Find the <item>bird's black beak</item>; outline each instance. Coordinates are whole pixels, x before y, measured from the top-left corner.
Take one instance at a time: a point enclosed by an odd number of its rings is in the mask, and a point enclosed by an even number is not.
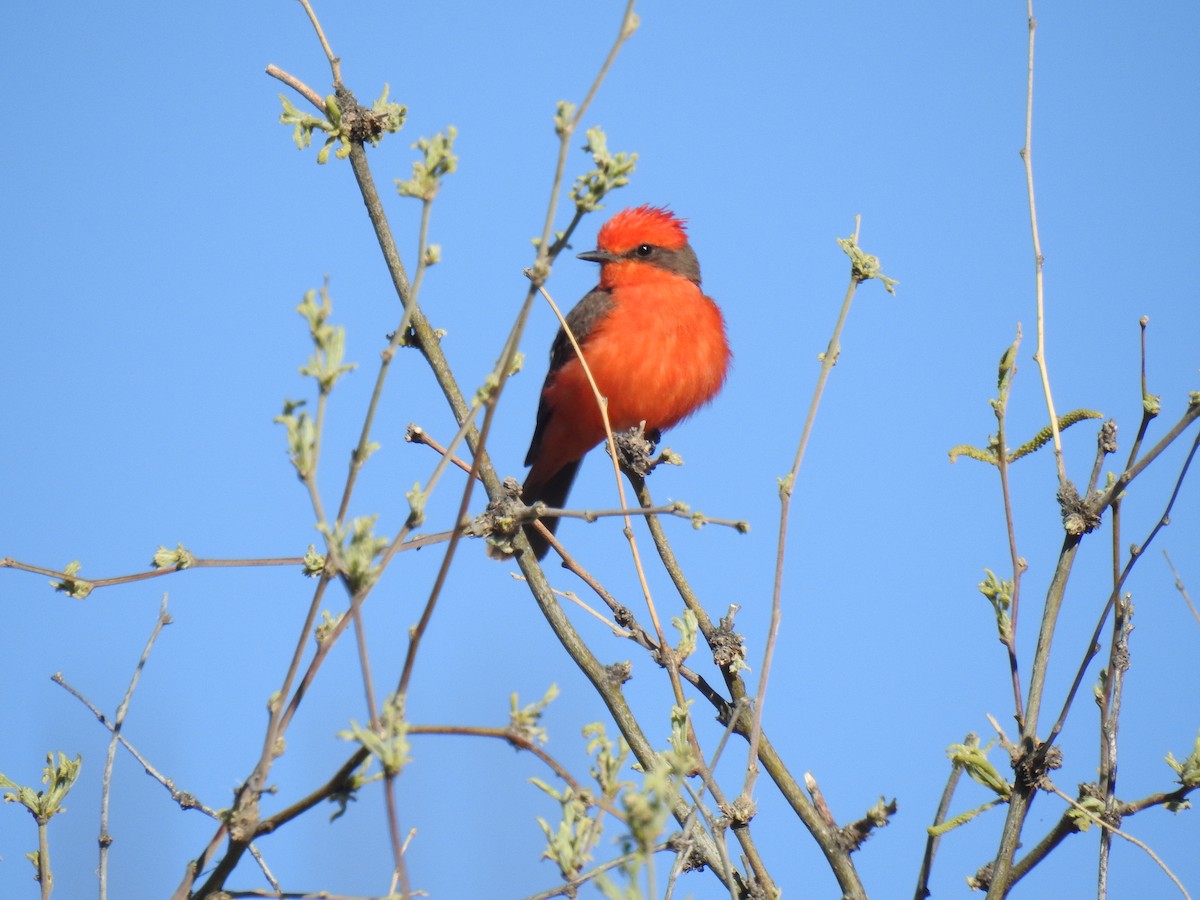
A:
[[[594,262],[602,264],[612,262],[621,258],[608,252],[600,250],[595,250],[578,254],[577,258],[582,260]]]

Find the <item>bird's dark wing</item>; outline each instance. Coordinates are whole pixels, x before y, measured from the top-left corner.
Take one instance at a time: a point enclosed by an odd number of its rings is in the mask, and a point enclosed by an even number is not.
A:
[[[613,302],[611,292],[597,287],[584,296],[566,315],[566,323],[581,346],[585,344],[592,329],[611,309]],[[560,327],[551,348],[548,378],[569,361],[576,356],[565,331]]]
[[[595,326],[608,312],[613,304],[611,292],[597,287],[584,296],[567,314],[565,321],[581,347],[585,346],[589,335]],[[558,370],[575,358],[575,352],[564,329],[560,328],[551,347],[549,368],[543,388],[552,380]],[[534,432],[524,465],[531,465],[536,456],[546,426],[553,412],[543,397],[539,404]]]

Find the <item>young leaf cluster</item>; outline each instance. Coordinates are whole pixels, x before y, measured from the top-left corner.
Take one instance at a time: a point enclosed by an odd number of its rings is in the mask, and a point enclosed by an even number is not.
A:
[[[327,287],[323,286],[319,293],[322,302],[316,303],[318,292],[309,290],[296,310],[308,323],[315,350],[306,365],[300,369],[302,375],[310,376],[317,380],[321,394],[328,394],[338,379],[344,374],[354,369],[357,365],[343,363],[345,348],[345,330],[343,326],[333,326],[327,321],[333,309]]]
[[[357,742],[380,762],[385,777],[392,778],[398,775],[411,760],[411,746],[407,736],[409,727],[403,716],[400,703],[396,695],[390,695],[385,702],[376,728],[364,727],[352,720],[349,729],[339,732],[338,736],[344,740]]]
[[[606,135],[599,125],[587,130],[585,150],[592,155],[595,168],[576,179],[570,195],[579,214],[602,209],[601,201],[611,191],[626,185],[636,166],[637,154],[624,152],[613,154],[608,150]],[[560,118],[564,105],[560,103],[559,114],[556,118],[556,127],[561,128]]]
[[[385,133],[397,133],[403,126],[407,111],[406,106],[388,101],[389,86],[385,84],[381,96],[375,101],[369,111],[361,108],[349,97],[354,110],[354,115],[345,116],[336,96],[330,95],[325,98],[325,118],[299,111],[283,94],[279,95],[283,108],[280,118],[281,124],[293,125],[293,140],[301,151],[311,145],[313,132],[319,130],[326,134],[326,140],[317,156],[317,164],[326,164],[333,144],[339,144],[334,154],[339,160],[348,157],[353,143],[365,141],[377,146]]]
[[[389,538],[375,536],[373,530],[378,515],[355,518],[348,527],[344,524],[330,526],[324,523],[318,526],[327,539],[331,549],[336,551],[338,570],[345,579],[347,588],[352,595],[357,595],[373,586],[381,571],[381,567],[376,564],[376,559],[389,544]]]
[[[412,163],[413,174],[411,178],[406,180],[396,179],[395,183],[400,196],[411,197],[427,201],[432,201],[440,189],[442,177],[456,171],[458,158],[452,151],[457,129],[450,125],[445,132],[440,132],[431,138],[420,138],[412,147],[422,152],[423,159]]]
[[[91,582],[73,577],[82,569],[80,561],[76,560],[71,562],[62,570],[67,577],[60,581],[50,581],[51,585],[55,591],[63,593],[74,599],[85,599],[95,587]]]
[[[41,826],[45,824],[55,815],[67,811],[61,804],[79,776],[82,761],[80,755],[71,761],[60,750],[57,763],[53,752],[47,754],[47,764],[44,768],[41,782],[49,786],[44,790],[35,791],[32,787],[20,785],[0,773],[0,788],[5,789],[4,802],[18,803],[26,808]]]
[[[315,425],[306,412],[300,409],[306,402],[285,400],[282,414],[275,417],[273,421],[286,427],[289,457],[301,481],[305,480],[312,474],[315,463],[316,433]],[[306,574],[318,574],[314,571],[306,571]]]
[[[520,707],[517,693],[513,692],[510,696],[509,731],[522,737],[531,742],[545,744],[548,740],[546,729],[539,724],[543,713],[547,707],[560,694],[556,684],[551,684],[543,697],[538,701]]]

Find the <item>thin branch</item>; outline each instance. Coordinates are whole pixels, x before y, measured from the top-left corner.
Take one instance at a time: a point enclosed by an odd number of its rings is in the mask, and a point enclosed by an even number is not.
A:
[[[595,610],[580,599],[580,595],[576,594],[573,590],[560,590],[557,588],[553,588],[554,596],[559,596],[565,600],[569,600],[584,612],[603,623],[618,637],[634,637],[634,632],[625,629],[599,611]],[[612,600],[604,588],[601,587],[599,582],[588,582],[588,587],[592,587],[598,593],[605,597],[605,602],[609,602],[614,608],[618,607],[623,609],[626,607],[620,607],[616,600]],[[553,542],[552,547],[557,543],[557,538],[556,540],[549,530],[542,527]],[[511,572],[516,581],[524,581],[524,576]],[[580,572],[586,572],[581,565]],[[593,576],[585,575],[589,578]]]
[[[621,508],[594,510],[589,509],[577,510],[547,508],[540,512],[539,517],[576,518],[591,522],[604,517],[618,517],[662,515],[686,519],[695,526],[712,525],[731,528],[742,533],[749,531],[749,523],[744,520],[739,520],[711,517],[690,510],[686,503],[677,501],[666,505],[647,508]]]
[[[405,292],[401,294],[403,302],[403,312],[387,346],[381,354],[381,360],[371,397],[368,403],[358,442],[352,454],[337,516],[337,524],[341,525],[345,518],[358,474],[371,452],[371,430],[391,365],[397,350],[405,338],[410,323],[418,308],[418,282],[405,283]],[[355,148],[361,155],[360,164],[354,166],[356,177],[363,178],[360,168],[366,168],[365,152],[360,145],[352,145],[352,162],[356,159]],[[423,202],[421,233],[423,242],[427,233],[430,201]],[[418,277],[424,268],[424,254],[421,246],[421,256],[418,265]],[[390,232],[385,221],[382,226],[390,240]],[[368,181],[371,193],[375,192],[373,181]],[[401,266],[403,276],[403,267],[397,255],[396,263]],[[371,178],[368,169],[365,178]]]
[[[1027,98],[1026,109],[1025,142],[1020,152],[1025,169],[1035,267],[1037,326],[1037,348],[1034,358],[1038,365],[1052,430],[1055,458],[1060,486],[1065,486],[1067,482],[1058,418],[1052,396],[1045,349],[1043,256],[1041,247],[1035,195],[1032,155],[1033,92],[1034,82],[1034,47],[1037,22],[1034,16],[1032,0],[1027,0],[1028,32]]]
[[[1169,524],[1171,513],[1191,463],[1200,447],[1200,431],[1198,431],[1177,478],[1163,513],[1142,543],[1131,548],[1129,557],[1102,611],[1057,721],[1046,739],[1038,748],[1038,759],[1043,759],[1065,724],[1065,720],[1090,662],[1098,652],[1100,633],[1134,566],[1161,530]]]
[[[402,709],[406,708],[408,689],[419,647],[448,576],[450,567],[462,535],[462,529],[455,529],[452,533],[436,577],[417,625],[413,627],[410,633],[409,646],[400,678],[396,690]],[[472,476],[467,479],[458,511],[457,521],[463,521],[468,509],[475,480],[474,475],[479,472],[480,457],[476,456],[473,463]],[[486,417],[480,439],[481,446],[485,441],[491,424],[491,419]]]
[[[107,900],[108,851],[112,841],[108,828],[111,781],[117,744],[133,693],[156,640],[164,627],[172,622],[167,610],[167,595],[164,594],[155,624],[140,657],[125,694],[117,709],[108,746],[102,780],[101,812],[99,844],[99,892],[101,900]]]
[[[952,798],[962,774],[962,764],[956,760],[953,764],[936,811],[934,819],[927,835],[926,845],[914,895],[915,900],[924,900],[931,895],[928,884],[932,869],[933,861],[940,843],[941,835],[933,832],[935,828],[943,823],[948,812]],[[967,746],[978,745],[978,736],[973,733],[968,733],[962,742]]]
[[[296,77],[274,65],[270,64],[266,68],[266,74],[276,78],[303,96],[322,114],[327,113],[323,98],[313,89]]]
[[[261,898],[263,900],[394,900],[395,894],[391,893],[387,896],[370,897],[366,896],[337,894],[321,890],[311,892],[307,891],[294,892],[275,890],[252,889],[246,890],[223,891],[222,896],[230,898]]]
[[[117,740],[134,758],[148,775],[164,787],[182,810],[196,809],[210,818],[219,821],[220,817],[217,811],[205,805],[190,793],[178,790],[172,780],[163,775],[121,734],[116,734],[114,725],[101,710],[94,705],[80,692],[69,683],[61,673],[56,673],[50,679],[77,699],[96,717],[100,724],[113,733]]]
[[[1051,785],[1050,790],[1073,807],[1078,812],[1090,819],[1093,823],[1106,830],[1123,838],[1143,850],[1157,864],[1176,886],[1182,895],[1190,900],[1190,896],[1184,886],[1167,865],[1163,861],[1149,846],[1099,817],[1072,798],[1057,788]]]
[[[330,65],[334,86],[339,88],[342,84],[340,69],[340,60],[334,53],[325,35],[322,27],[315,13],[308,0],[299,0],[305,11],[322,46]]]
[[[631,37],[638,27],[638,20],[634,10],[636,0],[627,0],[616,38],[590,87],[571,120],[562,130],[560,137],[560,146],[550,193],[550,198],[534,268],[540,273],[540,280],[534,280],[534,288],[541,285],[549,273],[549,264],[553,259],[551,252],[551,238],[553,234],[559,195],[564,176],[567,158],[575,132],[586,114],[624,43]],[[578,210],[559,244],[558,249],[566,246],[566,240],[583,215]]]
[[[87,585],[94,589],[131,583],[169,575],[195,568],[254,567],[301,565],[305,562],[304,557],[294,557],[247,559],[206,559],[194,558],[186,564],[165,566],[142,572],[100,579],[83,578],[79,575],[27,564],[9,557],[0,558],[0,568],[9,568],[54,578],[65,584]]]
[[[1009,479],[1009,462],[1006,441],[1007,409],[1012,383],[1017,371],[1016,361],[1022,337],[1021,327],[1018,323],[1016,338],[1001,363],[1001,375],[998,395],[995,405],[995,414],[998,422],[996,464],[1000,479],[1011,565],[1013,572],[1009,619],[1007,633],[1002,639],[1008,653],[1016,719],[1019,724],[1023,723],[1024,713],[1016,639],[1019,612],[1020,588],[1027,564],[1018,552]]]
[[[790,472],[780,483],[780,499],[781,505],[773,586],[770,622],[753,710],[745,780],[740,796],[749,799],[759,772],[758,751],[766,693],[774,650],[781,621],[783,576],[792,494],[813,428],[826,383],[841,351],[840,338],[858,286],[861,281],[852,265],[851,278],[836,323],[826,350]],[[856,216],[856,228],[852,243],[857,247],[861,220]]]
[[[1089,501],[1088,506],[1090,511],[1096,515],[1100,514],[1106,509],[1125,491],[1129,484],[1166,450],[1200,417],[1200,394],[1192,394],[1189,405],[1180,419],[1162,438],[1135,463],[1120,474],[1106,490]]]
[[[664,506],[634,509],[629,507],[597,510],[584,509],[578,510],[538,507],[537,518],[577,518],[592,522],[600,518],[634,515],[669,515],[686,519],[696,527],[711,525],[729,527],[743,533],[749,532],[750,523],[745,520],[712,517],[691,509],[686,502],[676,501]],[[420,426],[410,422],[406,434],[406,441],[427,446],[443,457],[449,456],[449,462],[469,474],[473,471],[470,465],[452,454],[452,452],[431,436]]]
[[[548,753],[534,740],[519,731],[509,728],[496,728],[469,726],[413,725],[408,728],[408,735],[438,735],[480,737],[504,740],[516,749],[525,751],[536,757],[566,783],[577,796],[589,795],[593,804],[623,822],[627,822],[627,815],[603,797],[587,790],[564,766]]]
[[[865,898],[867,895],[849,853],[843,845],[839,830],[824,821],[763,731],[760,735],[758,759],[796,815],[809,831],[824,854],[846,898]],[[696,616],[699,628],[715,658],[732,657],[727,641],[731,634],[715,626],[707,612],[696,596],[674,555],[658,516],[648,516],[647,522],[664,567],[688,609]],[[745,737],[749,737],[751,716],[746,714],[751,701],[738,667],[732,659],[719,665],[733,702],[726,701],[725,709],[717,707],[720,720],[736,722],[736,732]],[[638,493],[639,502],[644,506],[653,507],[653,500],[644,480],[630,476]],[[731,633],[733,613],[737,607],[732,607],[728,620]]]
[[[1175,582],[1175,586],[1183,598],[1194,618],[1200,623],[1200,614],[1191,599],[1179,573],[1172,562],[1166,549],[1164,549],[1163,554],[1172,573]]]
[[[1102,681],[1103,691],[1100,708],[1100,756],[1099,779],[1107,814],[1114,815],[1119,805],[1115,795],[1118,769],[1118,728],[1123,694],[1124,676],[1130,664],[1129,637],[1133,628],[1132,621],[1133,607],[1128,598],[1119,598],[1115,606],[1113,621],[1113,632],[1106,677]],[[1098,900],[1105,900],[1108,895],[1108,876],[1112,831],[1104,830],[1101,835],[1098,864]],[[1118,550],[1114,555],[1114,566],[1119,566]],[[1114,523],[1114,546],[1117,540],[1117,528]]]
[[[447,456],[449,452],[444,446],[439,443],[422,428],[414,423],[409,423],[406,433],[405,440],[409,442],[428,446],[441,455]],[[450,462],[468,474],[472,471],[472,466],[457,457],[451,456]]]
[[[555,596],[563,596],[580,606],[605,623],[618,636],[630,639],[649,652],[656,665],[665,666],[665,658],[660,645],[654,637],[637,619],[632,610],[621,604],[585,569],[578,562],[549,531],[539,524],[547,543],[562,559],[564,568],[576,575],[608,606],[621,626],[615,625],[593,610],[572,593],[552,589]],[[680,677],[692,684],[713,706],[721,717],[726,716],[731,705],[703,677],[687,666],[680,664],[678,668]],[[512,577],[525,581],[524,577],[514,573]]]
[[[644,851],[640,850],[604,862],[588,872],[577,876],[563,884],[539,893],[528,896],[525,900],[551,900],[555,897],[566,896],[573,898],[578,895],[578,889],[597,877],[634,859],[642,857]],[[673,849],[669,843],[665,842],[649,849],[652,854]]]
[[[1119,808],[1120,817],[1127,817],[1157,806],[1180,807],[1184,804],[1190,794],[1196,790],[1198,786],[1183,786],[1171,792],[1161,792],[1153,794],[1136,801],[1122,803]]]
[[[1125,468],[1129,468],[1136,459],[1146,432],[1150,423],[1159,413],[1159,403],[1157,397],[1152,397],[1148,391],[1146,373],[1146,334],[1149,320],[1147,316],[1143,316],[1139,321],[1140,331],[1140,379],[1143,413],[1138,432],[1130,450],[1129,456]]]
[[[1049,832],[1026,854],[1014,863],[1010,871],[1009,882],[1010,889],[1026,876],[1067,838],[1080,832],[1079,824],[1069,811],[1064,811]]]

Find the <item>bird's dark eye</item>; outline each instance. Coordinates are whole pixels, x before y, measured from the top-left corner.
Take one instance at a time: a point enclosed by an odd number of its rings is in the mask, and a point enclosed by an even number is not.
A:
[[[636,255],[641,258],[648,258],[653,254],[654,248],[651,244],[640,244],[635,251]]]

